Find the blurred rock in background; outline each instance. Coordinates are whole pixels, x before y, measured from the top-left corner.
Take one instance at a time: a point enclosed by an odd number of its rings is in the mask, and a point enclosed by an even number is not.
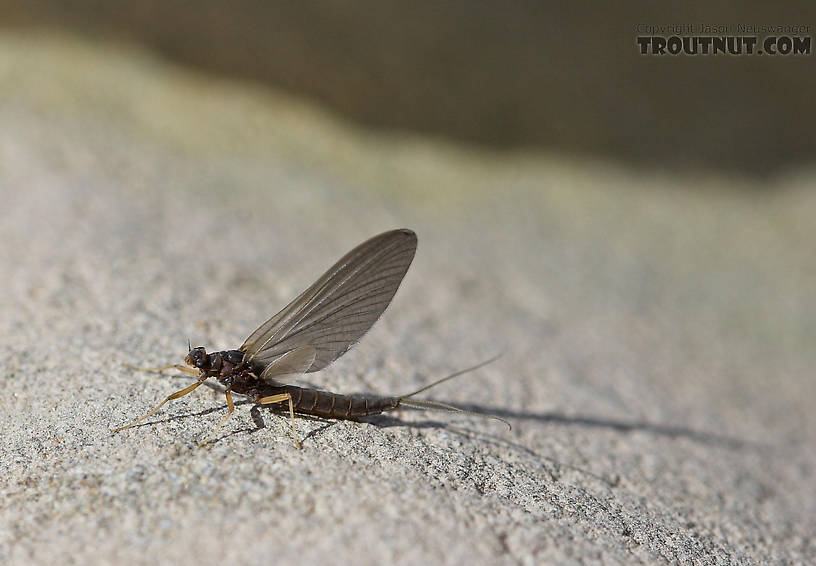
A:
[[[740,35],[737,24],[806,26],[812,38],[816,12],[811,2],[794,1],[782,7],[757,1],[740,3],[738,18],[730,5],[683,6],[680,12],[645,2],[577,7],[551,2],[469,2],[287,1],[277,2],[204,0],[193,3],[34,0],[30,1],[0,0],[0,27],[52,26],[144,44],[178,61],[234,76],[260,81],[319,102],[352,119],[381,128],[426,132],[499,148],[541,148],[677,168],[693,166],[764,174],[812,162],[816,147],[814,135],[816,87],[813,56],[642,56],[636,44],[638,25],[692,24],[698,34],[700,24],[727,25],[730,35]]]

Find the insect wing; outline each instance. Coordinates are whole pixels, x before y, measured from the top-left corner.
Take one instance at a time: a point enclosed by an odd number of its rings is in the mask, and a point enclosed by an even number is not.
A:
[[[306,372],[313,372],[324,368],[342,355],[365,334],[381,315],[395,294],[415,254],[417,239],[413,231],[403,229],[383,233],[364,242],[345,255],[311,286],[277,314],[269,319],[250,335],[240,349],[248,354],[248,361],[256,367],[264,367],[289,352],[303,346],[312,346],[315,350],[315,359]]]
[[[261,373],[260,378],[264,381],[271,384],[276,385],[279,380],[283,380],[306,372],[313,365],[316,355],[316,349],[312,346],[302,346],[286,353],[266,367],[266,369]]]

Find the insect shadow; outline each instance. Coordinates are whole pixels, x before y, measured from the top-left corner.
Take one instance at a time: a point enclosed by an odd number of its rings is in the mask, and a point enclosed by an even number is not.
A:
[[[250,410],[250,417],[254,424],[254,428],[241,428],[212,440],[213,444],[225,439],[236,435],[249,434],[254,434],[267,428],[266,422],[264,420],[259,406],[253,405]],[[304,420],[313,421],[323,423],[323,426],[318,427],[311,430],[305,435],[301,441],[303,443],[336,425],[338,421],[306,415],[299,415]],[[285,416],[285,412],[274,407],[270,407],[270,411],[275,414]],[[246,400],[239,404],[248,404],[252,402]]]
[[[628,421],[582,415],[567,415],[556,412],[538,412],[509,410],[505,408],[488,406],[476,404],[458,404],[457,406],[468,412],[494,415],[498,417],[515,421],[533,421],[542,423],[589,428],[606,429],[624,433],[637,432],[643,432],[656,436],[672,438],[683,438],[703,444],[724,447],[732,449],[740,449],[753,447],[760,448],[760,444],[729,436],[698,430],[688,427],[661,424],[644,421]],[[387,419],[385,414],[380,418]]]

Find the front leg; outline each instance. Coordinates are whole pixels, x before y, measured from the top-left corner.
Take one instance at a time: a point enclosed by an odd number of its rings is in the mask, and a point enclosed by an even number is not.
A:
[[[215,432],[223,426],[232,415],[234,411],[234,403],[232,397],[231,391],[229,385],[226,389],[225,393],[228,406],[228,410],[227,414],[223,417],[219,424],[211,430],[209,434],[201,440],[198,447],[203,447],[207,443],[208,439],[212,437]]]
[[[156,413],[164,404],[171,400],[177,399],[190,393],[198,387],[207,379],[206,375],[200,376],[197,382],[191,385],[168,396],[152,410],[132,423],[128,425],[117,428],[111,431],[112,434],[135,426],[139,423]]]
[[[144,367],[134,366],[125,362],[124,367],[135,370],[144,371],[162,371],[170,369],[175,369],[184,373],[194,376],[198,376],[200,372],[196,369],[180,364],[163,366],[159,367]]]

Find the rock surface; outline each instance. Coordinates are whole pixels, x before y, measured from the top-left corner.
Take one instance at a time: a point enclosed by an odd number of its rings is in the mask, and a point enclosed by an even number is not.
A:
[[[0,556],[2,564],[57,563],[200,564],[287,562],[486,564],[599,563],[804,563],[816,554],[816,517],[814,381],[816,195],[812,170],[773,179],[777,191],[754,192],[748,181],[691,173],[683,178],[542,154],[491,154],[428,139],[375,136],[286,97],[248,85],[214,81],[123,48],[5,32],[0,37],[0,274],[0,369],[5,393],[0,399]],[[429,398],[501,416],[513,424],[512,432],[490,419],[406,410],[356,423],[297,418],[303,450],[294,448],[284,416],[243,403],[207,449],[196,445],[226,410],[222,391],[204,387],[170,404],[142,426],[111,436],[108,430],[132,421],[191,378],[132,371],[122,365],[180,363],[189,340],[212,349],[234,347],[359,241],[394,227],[410,227],[420,235],[418,255],[390,309],[353,351],[305,382],[336,391],[399,394],[504,350],[501,360],[425,394]]]

